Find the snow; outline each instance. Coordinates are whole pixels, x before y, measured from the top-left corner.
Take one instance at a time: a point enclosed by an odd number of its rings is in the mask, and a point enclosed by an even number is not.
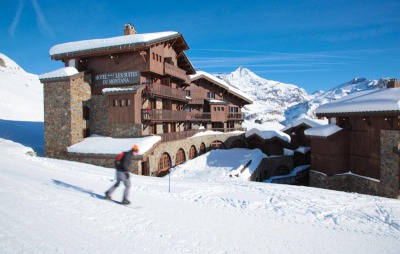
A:
[[[175,168],[169,177],[160,178],[132,175],[131,200],[135,209],[102,200],[101,195],[113,184],[114,170],[81,163],[29,156],[25,154],[29,149],[6,140],[0,140],[0,201],[2,205],[0,209],[0,248],[2,253],[210,253],[360,253],[397,253],[400,248],[400,200],[358,194],[295,186],[249,182],[239,178],[226,176],[233,170],[244,164],[249,159],[253,159],[252,152],[238,149],[210,152]],[[123,187],[119,186],[113,196],[117,200],[122,197]]]
[[[289,143],[290,143],[291,139],[289,135],[281,131],[273,130],[266,131],[268,130],[266,130],[262,131],[256,128],[253,128],[245,133],[246,138],[247,138],[253,135],[256,135],[265,140],[268,140],[273,138],[276,137],[280,139]]]
[[[43,122],[44,117],[43,108],[43,86],[40,82],[37,75],[31,74],[26,72],[13,61],[3,54],[0,53],[0,57],[3,61],[6,67],[0,66],[0,87],[1,91],[0,102],[0,119],[10,121],[24,122]],[[2,126],[0,123],[0,130]],[[9,135],[6,132],[5,135]]]
[[[389,111],[400,111],[400,88],[387,88],[385,89],[380,89],[363,91],[351,94],[336,101],[323,105],[316,109],[316,114],[341,113],[366,112]]]
[[[311,149],[310,147],[300,146],[294,151],[304,154],[308,153]]]
[[[192,82],[198,79],[203,78],[207,79],[212,82],[227,90],[237,96],[245,100],[249,103],[253,103],[253,99],[246,93],[234,87],[233,87],[223,80],[213,75],[203,71],[196,71],[196,74],[192,75],[189,75],[190,78]]]
[[[150,33],[127,35],[109,38],[85,40],[65,43],[56,45],[51,48],[49,54],[52,56],[62,54],[82,51],[116,46],[131,45],[143,43],[149,43],[157,40],[166,39],[180,34],[178,32],[170,31],[165,32]]]
[[[94,134],[89,137],[84,139],[80,142],[69,147],[68,148],[68,152],[75,153],[98,154],[117,154],[123,151],[131,150],[133,145],[135,144],[139,146],[139,153],[140,155],[145,153],[153,147],[157,142],[161,141],[161,137],[156,135],[138,138],[113,138]]]
[[[327,124],[329,125],[319,126],[321,127],[316,127],[305,130],[305,132],[304,132],[306,136],[326,137],[328,137],[343,129],[334,124]]]
[[[56,78],[69,77],[79,73],[77,69],[74,67],[64,67],[50,72],[39,75],[39,79],[47,79]]]
[[[26,122],[28,117],[35,119],[43,119],[43,97],[36,97],[33,104],[25,103],[16,104],[15,121],[1,120],[0,126],[6,124],[11,127],[0,139],[0,253],[7,253],[204,253],[373,253],[398,254],[400,247],[400,200],[307,187],[250,182],[245,180],[245,174],[239,177],[228,177],[233,172],[239,172],[250,159],[249,173],[263,154],[258,150],[239,149],[211,151],[174,168],[169,176],[161,178],[132,175],[131,200],[136,210],[102,200],[103,193],[113,184],[115,170],[82,163],[30,156],[32,149],[6,139],[22,138],[19,143],[25,143],[30,136],[43,136],[43,128],[33,128],[37,122]],[[10,77],[9,82],[1,83],[1,92],[6,95],[6,104],[0,103],[0,119],[4,119],[7,103],[13,103],[12,99],[19,97],[25,101],[38,95],[36,84],[20,82],[27,77],[19,70],[2,68],[0,74],[4,77]],[[96,136],[85,139],[81,144],[82,148],[101,153],[109,146],[114,147],[114,153],[130,148],[132,143],[128,142],[123,148],[119,141]],[[123,189],[122,184],[113,195],[114,200],[121,200]],[[33,139],[32,146],[43,147],[43,139]],[[143,152],[145,145],[135,141]],[[31,105],[35,110],[29,113],[25,112]]]
[[[105,94],[109,93],[124,92],[136,91],[141,88],[145,86],[143,85],[138,85],[140,86],[128,87],[118,87],[106,88],[102,89],[102,93]]]
[[[288,124],[285,128],[281,129],[281,131],[285,131],[291,129],[291,128],[295,128],[301,125],[306,125],[310,127],[317,127],[319,126],[328,124],[328,120],[326,119],[313,119],[307,116],[304,116]]]
[[[268,179],[263,181],[265,183],[272,183],[273,180],[296,176],[298,173],[309,168],[311,166],[309,165],[303,165],[295,168],[289,173],[291,174],[277,176],[273,176],[269,178]]]

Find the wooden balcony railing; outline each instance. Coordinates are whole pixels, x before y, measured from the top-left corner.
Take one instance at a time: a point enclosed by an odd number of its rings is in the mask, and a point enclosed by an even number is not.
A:
[[[170,75],[179,79],[183,81],[188,84],[191,84],[190,79],[186,73],[187,72],[183,70],[178,67],[173,65],[166,62],[164,64],[164,70],[165,74]]]
[[[174,99],[182,101],[187,101],[185,91],[173,88],[163,85],[152,83],[148,84],[145,85],[147,86],[144,90],[144,95],[168,98]]]
[[[230,120],[243,120],[244,118],[244,114],[242,113],[228,113],[227,117],[229,121]]]
[[[211,113],[197,113],[191,112],[191,119],[196,120],[210,121],[211,119]]]
[[[191,100],[188,101],[188,104],[196,105],[201,104],[201,105],[204,104],[204,98],[200,97],[188,96],[191,97]]]
[[[160,134],[156,134],[160,136],[161,136],[161,142],[165,142],[177,140],[189,138],[197,133],[205,131],[205,129],[200,129],[202,130],[191,130],[179,132],[166,133]]]
[[[142,119],[145,121],[155,121],[168,122],[183,121],[187,121],[191,119],[191,115],[190,112],[184,111],[169,110],[155,109],[142,109]]]

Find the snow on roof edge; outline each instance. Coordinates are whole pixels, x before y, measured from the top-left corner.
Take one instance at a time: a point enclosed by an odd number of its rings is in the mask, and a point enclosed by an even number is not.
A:
[[[74,67],[65,67],[49,72],[39,75],[39,79],[49,79],[56,78],[69,77],[75,75],[79,73],[77,69]]]

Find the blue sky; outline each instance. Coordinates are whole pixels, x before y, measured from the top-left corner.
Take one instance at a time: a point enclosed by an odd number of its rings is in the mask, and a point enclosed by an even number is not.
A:
[[[3,0],[0,12],[0,51],[15,61],[28,72],[40,74],[62,67],[62,63],[50,60],[48,51],[53,45],[72,41],[119,36],[123,34],[123,24],[133,23],[139,33],[167,31],[177,31],[182,33],[190,48],[186,53],[194,66],[210,73],[222,72],[227,73],[232,72],[240,66],[244,66],[263,78],[294,84],[305,89],[310,93],[316,90],[326,90],[357,77],[364,77],[368,79],[378,79],[382,77],[391,77],[400,78],[400,1],[374,0],[354,1],[350,0],[342,1],[268,1],[220,1],[216,0],[192,1],[136,1],[72,0],[66,1],[44,0]]]

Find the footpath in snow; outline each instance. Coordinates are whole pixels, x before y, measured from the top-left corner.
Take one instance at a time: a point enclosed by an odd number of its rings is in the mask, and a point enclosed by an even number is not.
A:
[[[234,156],[236,148],[221,155],[210,152],[174,169],[171,175],[161,178],[132,175],[131,199],[136,209],[132,209],[100,199],[105,190],[113,184],[114,170],[80,163],[30,156],[26,154],[30,149],[0,138],[0,253],[220,253],[400,253],[400,200],[304,187],[249,182],[241,178],[229,178],[229,172],[238,168],[244,157]],[[122,186],[114,193],[113,198],[119,200],[122,196]],[[216,154],[226,159],[216,161]]]

